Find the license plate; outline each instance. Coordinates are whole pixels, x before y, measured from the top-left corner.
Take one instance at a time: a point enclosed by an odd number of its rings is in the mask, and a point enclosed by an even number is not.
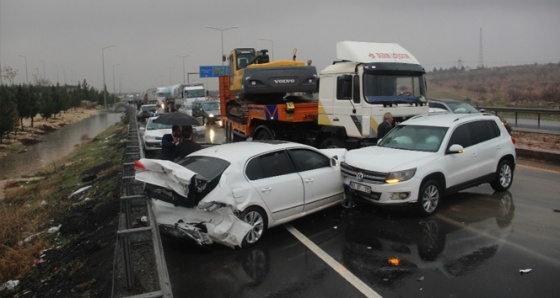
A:
[[[371,187],[370,187],[366,185],[361,184],[350,181],[349,186],[352,189],[367,193],[371,193]]]

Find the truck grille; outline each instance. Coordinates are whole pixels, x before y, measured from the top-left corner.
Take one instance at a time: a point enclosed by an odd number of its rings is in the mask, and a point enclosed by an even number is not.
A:
[[[341,162],[341,171],[343,176],[350,178],[357,179],[358,174],[360,173],[363,175],[363,179],[359,181],[367,182],[375,184],[383,184],[387,176],[387,173],[385,173],[370,171],[351,166],[344,162]]]

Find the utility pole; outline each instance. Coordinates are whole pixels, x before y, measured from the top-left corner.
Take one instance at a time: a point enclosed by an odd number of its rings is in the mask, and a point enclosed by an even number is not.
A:
[[[479,59],[477,68],[484,68],[483,53],[483,47],[482,32],[482,28],[480,28],[479,41]]]

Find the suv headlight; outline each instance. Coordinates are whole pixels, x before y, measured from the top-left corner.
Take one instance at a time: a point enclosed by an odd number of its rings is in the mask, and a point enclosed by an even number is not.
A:
[[[409,169],[401,171],[393,172],[389,173],[384,183],[393,184],[409,180],[410,179],[414,176],[416,172],[416,168],[411,168],[413,169]]]

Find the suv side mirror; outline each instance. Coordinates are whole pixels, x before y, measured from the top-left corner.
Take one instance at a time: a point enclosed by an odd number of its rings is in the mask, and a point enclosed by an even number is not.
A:
[[[447,153],[452,154],[459,154],[464,152],[464,147],[458,144],[454,144],[450,146],[447,152]]]

